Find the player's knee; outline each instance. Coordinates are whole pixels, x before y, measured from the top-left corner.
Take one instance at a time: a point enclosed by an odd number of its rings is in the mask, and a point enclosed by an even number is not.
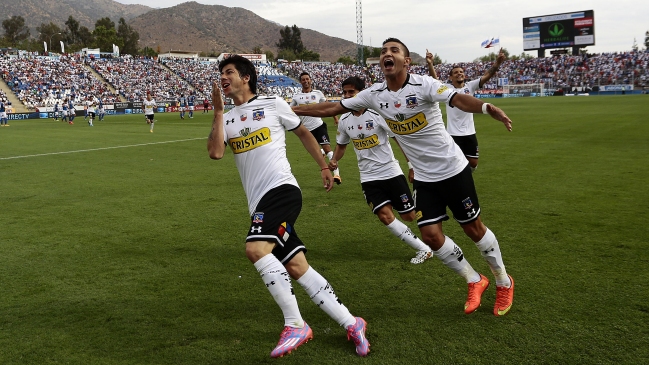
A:
[[[475,242],[480,241],[487,231],[487,227],[483,224],[479,218],[469,223],[462,225],[462,227],[466,235],[471,238]]]
[[[444,244],[445,240],[444,234],[440,231],[436,230],[421,230],[421,237],[422,241],[432,248],[436,250],[440,248]]]
[[[386,206],[384,206],[376,212],[376,214],[378,218],[384,225],[388,225],[392,223],[394,221],[395,217],[393,213],[392,212],[391,205],[390,207]]]
[[[411,222],[415,220],[415,214],[414,210],[407,213],[404,213],[400,214],[400,216],[404,221]]]

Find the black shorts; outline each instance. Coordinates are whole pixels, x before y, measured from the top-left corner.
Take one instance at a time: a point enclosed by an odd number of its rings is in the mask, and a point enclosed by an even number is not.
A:
[[[465,156],[471,158],[479,158],[479,151],[478,142],[476,134],[460,136],[451,136],[455,142],[460,148]]]
[[[154,114],[146,114],[145,117],[150,120],[153,121],[154,119]]]
[[[95,117],[95,112],[89,112],[88,115],[90,119],[94,119]]]
[[[327,127],[326,123],[322,122],[324,123],[320,126],[311,131],[312,135],[313,135],[320,145],[330,145],[330,144]]]
[[[467,224],[477,219],[480,214],[480,207],[470,167],[468,164],[459,174],[444,180],[436,182],[423,182],[415,180],[413,184],[413,194],[415,201],[418,226],[424,226],[438,223],[449,219],[446,211],[446,207],[450,208],[456,221],[461,224]]]
[[[402,214],[410,212],[415,208],[413,198],[411,194],[410,189],[404,175],[400,175],[387,180],[380,180],[365,182],[361,184],[366,201],[374,213],[383,206],[387,204],[391,204],[393,209]]]
[[[302,196],[299,188],[293,185],[285,184],[270,190],[262,198],[258,204],[255,211],[251,217],[251,225],[247,233],[246,242],[255,241],[265,241],[276,243],[276,245],[272,252],[282,264],[288,263],[295,255],[301,251],[306,252],[307,250],[302,242],[297,235],[294,226],[296,220],[300,213],[302,205]]]

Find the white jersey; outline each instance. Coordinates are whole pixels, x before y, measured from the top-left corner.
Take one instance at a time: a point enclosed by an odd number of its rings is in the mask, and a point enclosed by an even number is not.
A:
[[[151,101],[145,99],[143,102],[144,108],[144,114],[147,115],[153,115],[154,113],[154,109],[156,105],[156,103],[154,99],[149,100]]]
[[[274,96],[270,97],[261,97],[257,96],[246,103],[234,107],[224,115],[224,139],[233,151],[235,160],[248,201],[249,211],[251,215],[256,211],[256,207],[263,196],[272,189],[281,185],[288,184],[299,187],[297,181],[291,172],[291,168],[286,154],[285,131],[297,128],[300,124],[300,119],[282,98]]]
[[[440,108],[438,102],[444,102],[449,103],[457,92],[432,77],[412,74],[408,74],[406,81],[400,90],[393,92],[388,89],[386,82],[377,83],[359,93],[355,97],[342,100],[341,104],[346,108],[353,110],[359,110],[363,108],[372,108],[385,118],[384,122],[393,133],[413,166],[415,179],[419,181],[430,182],[440,181],[456,175],[462,171],[468,163],[462,152],[445,129]]]
[[[366,109],[363,114],[358,117],[350,112],[342,115],[339,121],[336,139],[337,144],[342,145],[346,145],[352,143],[357,157],[361,180],[363,182],[382,180],[386,180],[403,174],[398,162],[394,156],[389,140],[393,135],[385,125],[383,118],[377,113],[370,109]]]
[[[446,108],[447,122],[447,130],[451,136],[463,136],[476,134],[476,132],[472,113],[467,113],[456,108],[451,108]],[[447,86],[452,88],[458,93],[472,95],[480,88],[480,79],[476,79],[465,83],[465,86],[460,88],[454,88],[452,84],[447,84]]]
[[[326,98],[322,92],[318,90],[312,90],[311,92],[305,93],[301,92],[294,94],[290,106],[296,106],[312,104],[323,102],[327,102]],[[323,120],[319,117],[301,116],[300,119],[306,128],[311,131],[317,128],[323,124]]]
[[[95,104],[92,102],[88,102],[87,111],[89,113],[95,113]]]

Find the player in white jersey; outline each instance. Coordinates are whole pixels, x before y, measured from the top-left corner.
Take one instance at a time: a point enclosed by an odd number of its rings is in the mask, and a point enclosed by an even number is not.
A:
[[[219,63],[220,84],[226,97],[231,98],[235,107],[223,115],[224,106],[218,84],[214,83],[212,97],[214,108],[214,120],[208,140],[208,148],[210,159],[221,159],[225,152],[225,146],[229,145],[234,154],[234,159],[247,197],[251,223],[246,240],[246,254],[261,276],[264,283],[284,314],[285,326],[277,346],[271,353],[271,358],[284,356],[312,338],[313,333],[301,316],[289,276],[296,280],[319,307],[347,330],[348,337],[354,341],[358,355],[366,356],[369,351],[369,343],[365,336],[366,323],[362,318],[353,316],[337,297],[327,280],[309,265],[305,256],[306,248],[297,235],[294,226],[302,205],[302,196],[286,155],[285,130],[293,131],[320,167],[322,181],[328,192],[333,186],[332,175],[321,153],[316,140],[281,97],[257,97],[256,92],[256,71],[252,62],[242,56],[233,56]]]
[[[443,233],[442,222],[449,219],[446,210],[447,206],[465,232],[475,243],[496,278],[497,293],[493,314],[499,316],[506,314],[513,304],[514,280],[506,272],[498,242],[495,235],[480,220],[480,207],[468,161],[445,129],[438,103],[445,102],[450,107],[473,113],[483,112],[502,122],[509,131],[512,122],[502,110],[469,95],[457,93],[451,88],[428,76],[409,74],[408,70],[411,60],[407,47],[397,38],[387,38],[381,50],[380,65],[386,80],[360,92],[356,97],[339,102],[295,107],[294,111],[299,115],[307,115],[323,117],[339,114],[347,110],[373,109],[383,116],[388,127],[395,135],[397,141],[412,165],[414,195],[418,224],[423,241],[433,249],[436,257],[466,280],[469,290],[464,313],[471,314],[480,306],[482,296],[490,281],[472,268],[457,245]]]
[[[474,121],[472,113],[467,113],[456,108],[446,108],[447,122],[447,130],[462,151],[469,162],[472,171],[478,168],[479,150]],[[497,58],[493,66],[489,68],[481,78],[467,82],[466,81],[463,68],[459,66],[453,66],[450,73],[450,81],[456,92],[472,95],[479,89],[483,87],[485,83],[495,75],[502,63],[507,58],[501,49]],[[430,61],[429,66],[429,73],[432,77],[437,78],[435,71]],[[427,63],[428,61],[428,52],[427,54]]]
[[[147,98],[143,101],[145,118],[146,118],[147,122],[150,126],[150,133],[153,133],[154,123],[155,123],[154,114],[154,108],[156,107],[156,103],[154,99],[152,99],[152,97],[149,91],[147,91]]]
[[[327,99],[321,91],[313,89],[310,75],[306,72],[302,72],[299,78],[302,88],[302,92],[294,94],[291,102],[291,106],[307,105],[309,104],[327,102]],[[327,126],[321,118],[306,116],[300,117],[303,124],[314,136],[321,146],[323,155],[326,155],[330,161],[334,153],[331,149]],[[340,176],[339,169],[335,169],[333,172],[335,182],[339,185],[342,181]],[[338,118],[333,116],[335,124],[338,124]]]
[[[393,153],[389,140],[393,135],[389,129],[385,128],[383,118],[377,113],[370,109],[363,109],[344,114],[339,118],[334,154],[328,165],[331,169],[336,168],[340,159],[344,156],[347,147],[351,142],[356,153],[361,179],[361,185],[366,201],[376,216],[389,230],[394,235],[405,242],[417,251],[416,256],[411,259],[411,263],[416,264],[422,263],[433,256],[431,248],[425,244],[403,223],[397,219],[393,213],[393,208],[398,212],[403,220],[410,222],[415,220],[414,202],[407,181]],[[353,75],[342,82],[343,98],[352,98],[366,87],[364,80]]]
[[[93,96],[89,98],[91,99],[87,101],[87,108],[88,122],[89,126],[94,127],[93,123],[96,113],[96,103]]]

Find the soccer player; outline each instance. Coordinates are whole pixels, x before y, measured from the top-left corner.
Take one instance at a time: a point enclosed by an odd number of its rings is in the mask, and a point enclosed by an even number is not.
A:
[[[103,102],[101,98],[99,98],[98,101],[98,113],[99,121],[103,121],[105,115],[105,111]]]
[[[410,222],[415,220],[415,207],[409,186],[389,143],[389,138],[394,136],[390,130],[384,127],[385,123],[380,115],[373,110],[364,108],[357,111],[350,112],[342,115],[339,120],[335,147],[333,157],[329,162],[330,169],[336,168],[340,159],[344,156],[347,146],[352,142],[356,155],[361,178],[361,186],[366,200],[373,212],[391,233],[418,251],[415,257],[411,259],[411,263],[419,264],[432,257],[432,250],[417,237],[412,232],[405,224],[394,217],[393,208],[398,212],[403,220]],[[344,80],[342,84],[343,98],[347,99],[353,97],[365,88],[365,83],[363,79],[353,76]]]
[[[277,345],[270,355],[274,358],[286,355],[313,337],[312,330],[302,318],[289,276],[302,286],[313,301],[333,319],[347,330],[348,339],[352,339],[360,356],[366,356],[369,351],[369,343],[365,336],[366,322],[360,317],[354,317],[338,298],[329,282],[308,264],[305,256],[306,248],[295,231],[295,223],[302,206],[302,196],[286,155],[285,130],[293,131],[319,166],[323,184],[328,192],[333,186],[332,175],[321,153],[317,142],[281,97],[262,97],[256,95],[256,70],[251,61],[243,57],[236,55],[222,61],[219,65],[221,87],[225,96],[233,100],[235,107],[225,114],[223,101],[217,82],[213,84],[212,98],[214,110],[214,120],[207,144],[210,158],[219,160],[224,156],[226,143],[231,147],[247,198],[251,224],[246,237],[246,255],[256,268],[270,293],[284,314],[284,329]]]
[[[57,101],[54,106],[54,118],[57,122],[58,121],[59,111],[59,102]]]
[[[7,110],[4,99],[3,101],[2,99],[0,102],[0,126],[4,127],[9,126],[7,123],[8,119],[7,114]]]
[[[433,249],[436,256],[448,267],[464,278],[468,284],[468,296],[464,307],[465,313],[470,314],[479,308],[482,295],[489,285],[489,279],[472,268],[459,246],[443,233],[442,222],[449,219],[446,209],[450,209],[467,236],[472,239],[496,278],[496,299],[493,312],[496,316],[505,315],[512,307],[515,281],[506,272],[499,244],[494,233],[483,224],[480,218],[481,210],[468,161],[445,129],[438,103],[445,102],[449,108],[458,108],[466,112],[488,114],[501,121],[510,132],[512,122],[502,110],[469,95],[459,93],[431,77],[409,74],[408,69],[411,62],[408,48],[397,38],[388,38],[383,42],[380,58],[380,66],[386,81],[375,84],[359,93],[354,98],[344,99],[339,103],[326,103],[293,107],[296,114],[323,117],[339,114],[347,110],[357,111],[366,108],[375,109],[385,120],[386,126],[392,131],[412,166],[410,173],[414,174],[413,193],[415,200],[417,221],[423,241]]]
[[[299,79],[302,86],[302,92],[294,94],[290,106],[306,105],[314,103],[318,103],[327,102],[327,99],[321,91],[313,89],[310,75],[306,72],[302,72]],[[330,161],[333,156],[333,152],[331,149],[326,123],[320,118],[304,116],[300,118],[305,127],[312,133],[321,146],[323,155],[326,155]],[[335,169],[333,172],[335,184],[341,184],[342,180],[340,176],[339,169]],[[333,117],[336,124],[338,124],[338,118],[334,115]]]
[[[203,104],[204,108],[203,110],[203,114],[208,113],[209,111],[209,100],[206,98],[205,97]]]
[[[62,103],[62,122],[67,122],[68,114],[68,100],[66,99],[64,99]]]
[[[192,119],[193,119],[193,115],[195,104],[195,98],[196,98],[192,91],[190,93],[187,99],[188,106],[189,112],[189,118]]]
[[[436,79],[438,79],[438,77],[433,65],[434,61],[434,55],[427,50],[429,49],[426,49],[426,60],[429,72],[429,75]]]
[[[154,114],[154,109],[156,105],[155,101],[152,97],[149,91],[147,91],[147,96],[146,100],[143,101],[145,117],[147,120],[147,124],[151,125],[150,126],[150,133],[153,133],[154,123],[155,123]]]
[[[84,106],[84,119],[85,121],[88,117],[88,108],[91,102],[90,99],[89,101],[87,96],[85,97],[84,98],[83,104]]]
[[[180,115],[181,120],[184,120],[185,111],[187,106],[187,101],[184,95],[182,94],[181,94],[178,101],[179,105],[179,109]]]
[[[90,97],[90,98],[87,102],[87,109],[86,109],[88,116],[88,122],[89,126],[94,127],[93,123],[96,113],[96,103],[94,99],[94,97]]]
[[[71,125],[75,124],[73,123],[74,119],[76,116],[76,110],[74,105],[73,98],[70,98],[68,107],[69,113],[68,111],[69,116],[68,123]]]
[[[477,169],[479,156],[479,150],[474,121],[472,113],[467,113],[456,108],[446,108],[447,122],[447,130],[455,142],[460,148],[469,162],[472,173]],[[467,82],[465,76],[463,68],[459,66],[455,66],[451,69],[450,78],[451,83],[456,92],[472,95],[479,89],[483,87],[486,82],[493,77],[506,57],[501,48],[498,56],[493,66],[488,69],[483,76],[478,79]],[[432,77],[437,78],[431,63],[429,65],[429,73]],[[427,63],[428,61],[428,52],[427,54]]]

